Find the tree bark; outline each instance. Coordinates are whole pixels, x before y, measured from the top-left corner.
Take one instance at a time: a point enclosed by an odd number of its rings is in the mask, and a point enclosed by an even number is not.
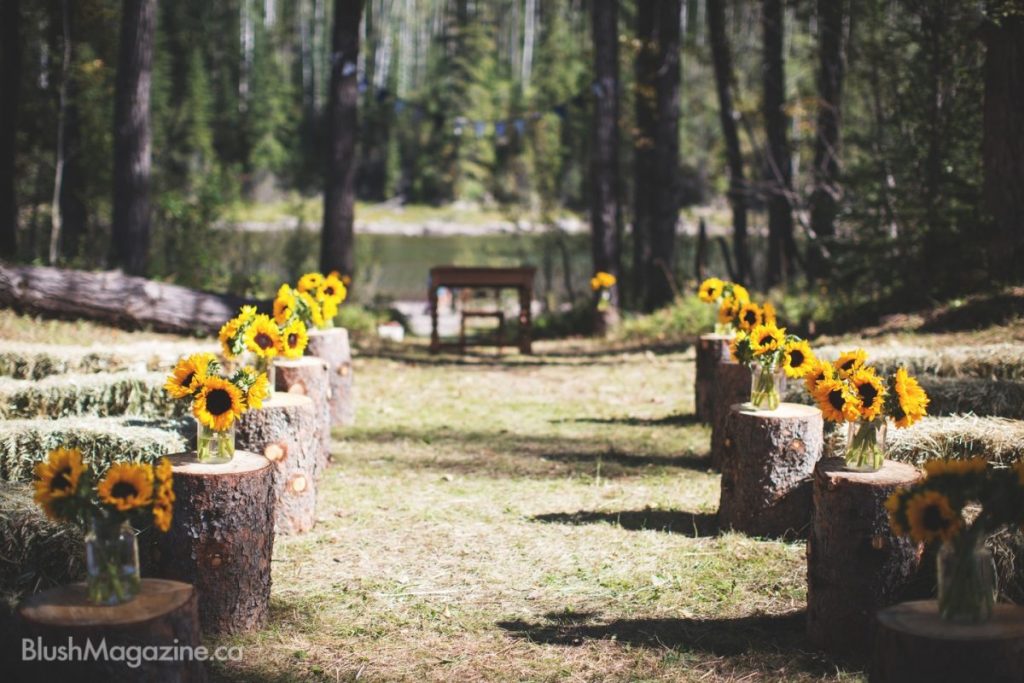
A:
[[[995,220],[988,242],[988,251],[993,274],[1000,279],[1017,281],[1024,277],[1024,115],[1024,32],[1024,7],[1019,7],[1001,16],[990,17],[982,32],[986,47],[984,74],[983,136],[984,196],[985,207]]]
[[[115,98],[113,185],[112,263],[131,274],[142,275],[146,270],[150,237],[150,195],[151,142],[150,107],[151,76],[156,16],[156,0],[125,0],[123,4]]]
[[[932,683],[959,683],[963,681],[984,681],[988,683],[1018,683],[1024,679],[1024,607],[1007,604],[996,604],[991,620],[981,624],[959,624],[939,617],[936,600],[903,602],[878,612],[878,630],[868,680],[881,683],[895,683],[925,681]]]
[[[838,211],[841,188],[839,181],[840,163],[841,98],[845,66],[843,35],[845,0],[817,0],[817,11],[819,38],[818,108],[814,164],[814,187],[810,199],[810,225],[816,243],[811,245],[810,260],[810,275],[821,278],[827,274],[826,253],[828,242],[835,234],[835,221]]]
[[[180,582],[146,578],[142,582],[139,594],[134,600],[115,606],[95,606],[88,602],[85,584],[79,583],[61,586],[27,598],[17,613],[22,637],[36,643],[38,638],[50,652],[56,646],[68,647],[69,639],[84,652],[89,642],[97,648],[103,640],[107,648],[128,648],[197,647],[201,645],[197,590],[193,586]],[[67,661],[18,661],[13,679],[27,683],[42,681],[101,681],[115,683],[126,683],[143,680],[158,683],[195,683],[207,681],[203,662],[191,658],[169,661],[142,661],[141,666],[131,667],[126,660],[100,657]]]
[[[728,440],[722,461],[721,497],[718,515],[721,529],[731,528],[753,536],[796,537],[804,535],[811,521],[812,503],[811,474],[822,453],[823,443],[823,420],[821,411],[814,407],[783,402],[776,410],[766,411],[735,405],[731,408],[727,423]]]
[[[3,95],[0,99],[0,257],[10,259],[17,256],[17,233],[18,223],[15,181],[16,175],[16,147],[21,71],[21,23],[20,0],[6,0],[0,4],[0,72],[0,91]]]
[[[621,210],[619,200],[618,118],[619,114],[618,29],[618,0],[606,0],[591,3],[592,17],[592,36],[594,51],[594,113],[591,135],[590,183],[591,187],[590,206],[592,235],[591,239],[593,270],[611,273],[621,281],[620,246],[621,238]],[[619,307],[619,284],[611,288],[611,306]]]
[[[651,279],[652,238],[654,215],[654,191],[658,180],[655,168],[656,146],[656,86],[659,49],[657,32],[656,7],[654,2],[639,2],[636,7],[636,38],[638,46],[634,60],[635,81],[634,88],[634,103],[636,128],[632,136],[634,172],[632,236],[633,240],[633,300],[645,308]]]
[[[716,384],[716,374],[719,363],[729,359],[729,344],[731,337],[727,335],[711,334],[700,335],[696,351],[695,392],[695,414],[701,422],[708,423],[712,421]],[[749,380],[745,389],[749,392]],[[739,402],[738,398],[731,403]]]
[[[193,452],[172,456],[175,502],[172,525],[167,533],[145,532],[143,574],[194,584],[200,596],[199,615],[203,634],[238,633],[261,628],[268,621],[271,586],[271,561],[274,538],[274,506],[273,469],[267,458],[238,450],[230,463],[211,465],[195,462]]]
[[[35,266],[8,266],[0,264],[0,305],[21,311],[61,318],[94,320],[130,329],[150,328],[155,330],[187,334],[216,332],[225,321],[234,316],[241,305],[258,303],[244,298],[210,293],[122,274],[118,271],[90,272]]]
[[[790,198],[792,194],[792,173],[788,137],[789,117],[785,110],[784,13],[783,0],[762,0],[763,58],[763,112],[767,141],[767,150],[764,173],[766,191],[768,195],[769,243],[766,285],[771,287],[789,280],[794,273],[796,251],[793,235],[793,219]]]
[[[328,137],[328,153],[324,199],[324,218],[321,242],[321,267],[324,272],[337,271],[350,275],[354,273],[354,210],[355,198],[357,115],[358,99],[357,66],[359,51],[359,27],[364,0],[335,0],[335,10],[332,49],[330,87],[327,117]]]
[[[752,380],[750,370],[745,366],[730,360],[727,352],[724,361],[717,364],[714,371],[711,398],[711,467],[720,471],[727,448],[731,441],[728,431],[728,419],[732,405],[749,401],[751,394],[751,386]]]
[[[834,656],[857,660],[864,660],[871,653],[876,612],[904,598],[916,575],[921,558],[921,546],[908,538],[897,536],[891,530],[885,501],[897,488],[912,486],[922,478],[922,472],[913,466],[886,460],[881,470],[872,473],[848,472],[841,457],[821,460],[813,473],[813,517],[807,548],[808,577],[807,618],[808,637],[813,644]]]
[[[311,330],[309,336],[309,342],[306,351],[307,355],[318,357],[327,363],[329,383],[330,425],[339,426],[352,426],[355,421],[354,375],[353,370],[351,348],[348,331],[343,328],[333,328],[325,330]]]
[[[61,80],[58,92],[58,105],[55,167],[54,172],[54,183],[51,204],[51,229],[48,253],[48,265],[56,265],[61,250],[62,230],[62,188],[64,179],[66,156],[66,129],[68,104],[69,70],[72,57],[71,22],[68,0],[61,0],[62,55],[60,76]]]
[[[736,264],[736,281],[742,284],[748,284],[751,276],[750,254],[747,239],[747,187],[744,175],[744,166],[737,125],[737,116],[733,101],[733,90],[735,86],[731,51],[727,36],[724,7],[726,0],[708,0],[706,12],[716,87],[719,105],[719,117],[725,142],[729,181],[728,197],[732,213],[733,231],[733,251]]]
[[[331,425],[331,388],[327,362],[311,355],[296,359],[275,360],[276,390],[308,397],[312,400],[318,413],[321,426],[321,455],[318,461],[317,479],[328,466],[330,455]]]

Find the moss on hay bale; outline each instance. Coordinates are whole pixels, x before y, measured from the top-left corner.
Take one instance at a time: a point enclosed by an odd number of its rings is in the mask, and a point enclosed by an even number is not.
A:
[[[85,374],[128,370],[138,372],[168,370],[180,357],[202,350],[217,352],[216,346],[204,341],[163,342],[153,341],[107,347],[24,343],[4,341],[0,343],[0,375],[17,379],[38,379],[63,374]]]
[[[131,460],[149,462],[162,455],[187,450],[194,435],[194,424],[191,419],[98,418],[81,417],[58,420],[22,420],[0,421],[0,479],[11,481],[31,481],[34,464],[45,459],[49,451],[59,446],[80,448],[98,469],[105,470],[112,461]]]
[[[0,419],[47,417],[54,418],[79,415],[110,416],[137,414],[171,416],[184,414],[187,407],[184,402],[172,400],[162,388],[166,377],[165,373],[145,373],[126,372],[116,373],[57,375],[36,381],[0,379]]]

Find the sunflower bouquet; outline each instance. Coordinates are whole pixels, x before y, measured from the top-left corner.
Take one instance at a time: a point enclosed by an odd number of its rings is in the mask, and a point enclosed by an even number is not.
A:
[[[698,298],[706,303],[719,305],[715,330],[716,334],[730,335],[737,329],[744,329],[748,331],[755,325],[764,321],[763,314],[760,308],[756,307],[747,311],[748,326],[744,328],[740,322],[741,309],[750,302],[749,292],[742,285],[712,277],[703,281],[698,289]],[[755,309],[758,316],[756,320],[751,317]]]
[[[268,376],[268,390],[272,395],[274,387],[273,359],[279,356],[287,358],[298,358],[302,356],[308,341],[308,335],[305,322],[297,316],[290,315],[280,322],[277,313],[278,307],[275,300],[275,314],[274,318],[264,314],[258,314],[254,306],[243,306],[237,316],[224,324],[218,334],[224,356],[228,359],[233,359],[247,352],[254,356],[256,369]]]
[[[739,330],[730,345],[730,352],[734,359],[750,368],[752,380],[751,403],[754,407],[773,410],[779,407],[784,377],[801,378],[807,373],[815,359],[808,342],[795,335],[787,334],[785,328],[777,327],[773,314],[771,322],[762,322],[751,328],[749,332]]]
[[[230,461],[234,455],[234,422],[248,409],[258,409],[269,394],[269,381],[267,375],[250,366],[240,367],[227,376],[223,375],[221,366],[215,355],[208,353],[198,353],[181,360],[172,371],[165,382],[164,389],[175,399],[191,398],[193,414],[197,421],[197,458],[200,462],[219,463]]]
[[[615,275],[603,271],[599,271],[591,278],[590,283],[591,288],[597,297],[597,311],[604,311],[608,309],[611,304],[611,288],[616,285],[617,279]]]
[[[909,427],[926,415],[929,399],[917,380],[901,367],[887,377],[880,375],[874,367],[867,365],[867,353],[860,349],[843,352],[835,362],[816,360],[805,377],[805,386],[823,413],[825,419],[835,423],[848,423],[846,459],[847,468],[860,471],[875,471],[881,468],[885,457],[885,436],[889,418],[897,428]]]
[[[128,601],[139,592],[140,578],[137,543],[131,526],[152,526],[164,533],[171,527],[174,497],[171,463],[164,457],[155,465],[118,461],[101,474],[85,462],[79,449],[59,448],[49,452],[47,459],[35,466],[34,498],[49,518],[57,522],[76,523],[86,530],[87,589],[89,599],[96,604],[115,604]]]
[[[317,271],[302,275],[294,289],[286,283],[281,285],[274,300],[273,315],[274,319],[283,329],[300,321],[306,326],[322,329],[333,327],[333,320],[337,316],[340,305],[347,297],[347,288],[342,278],[336,271],[325,276]]]
[[[931,460],[924,465],[925,479],[912,487],[896,490],[886,503],[893,531],[899,535],[907,535],[919,543],[943,542],[938,555],[938,600],[940,615],[947,619],[972,622],[983,621],[991,616],[995,595],[992,555],[984,546],[985,538],[1004,527],[1024,525],[1024,460],[1009,468],[992,468],[984,457],[968,460]]]

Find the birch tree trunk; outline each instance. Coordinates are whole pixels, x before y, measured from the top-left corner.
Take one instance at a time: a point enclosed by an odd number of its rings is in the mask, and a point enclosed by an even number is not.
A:
[[[51,230],[48,255],[48,263],[55,266],[59,257],[62,232],[62,204],[61,200],[66,156],[65,141],[66,120],[68,92],[69,69],[72,53],[70,25],[70,13],[67,0],[62,0],[61,7],[63,40],[61,70],[61,81],[58,93],[58,107],[56,153],[54,183],[51,204]]]

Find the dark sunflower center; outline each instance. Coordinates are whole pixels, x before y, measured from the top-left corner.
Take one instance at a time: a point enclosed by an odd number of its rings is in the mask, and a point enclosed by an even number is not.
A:
[[[287,340],[290,347],[295,347],[298,345],[298,341],[299,337],[297,333],[290,333]]]
[[[226,413],[231,409],[232,403],[230,394],[225,389],[214,389],[207,394],[206,405],[208,412],[214,415],[221,415]]]
[[[51,480],[50,487],[50,491],[65,490],[71,487],[70,475],[71,471],[71,467],[65,467],[56,472]]]
[[[759,339],[759,344],[763,346],[768,344],[774,341],[774,337],[770,335],[765,335]]]
[[[194,370],[184,377],[181,382],[181,386],[186,388],[190,387],[195,376]]]
[[[922,515],[922,522],[926,529],[933,531],[939,531],[943,530],[949,526],[950,522],[942,513],[937,505],[932,504],[926,507]]]
[[[333,296],[335,292],[334,288],[332,286],[328,286],[324,288],[324,290],[325,294],[329,296]]]
[[[747,311],[744,315],[744,321],[750,324],[756,323],[758,317],[756,312],[752,311]]]
[[[835,389],[829,392],[828,399],[829,404],[837,411],[841,411],[845,404],[843,394],[841,389]]]
[[[850,359],[841,364],[838,368],[843,371],[848,371],[854,364],[856,360]]]
[[[802,366],[805,361],[805,357],[801,350],[794,350],[790,352],[790,366],[794,368],[798,368]]]
[[[138,490],[135,485],[129,482],[121,481],[115,483],[111,490],[111,496],[115,498],[125,499],[139,495],[138,494]]]
[[[858,389],[859,395],[863,403],[865,408],[870,408],[873,406],[878,394],[877,390],[871,383],[866,383],[859,386]]]
[[[254,337],[254,342],[262,349],[270,349],[273,345],[273,341],[271,337],[267,333],[259,332]]]

